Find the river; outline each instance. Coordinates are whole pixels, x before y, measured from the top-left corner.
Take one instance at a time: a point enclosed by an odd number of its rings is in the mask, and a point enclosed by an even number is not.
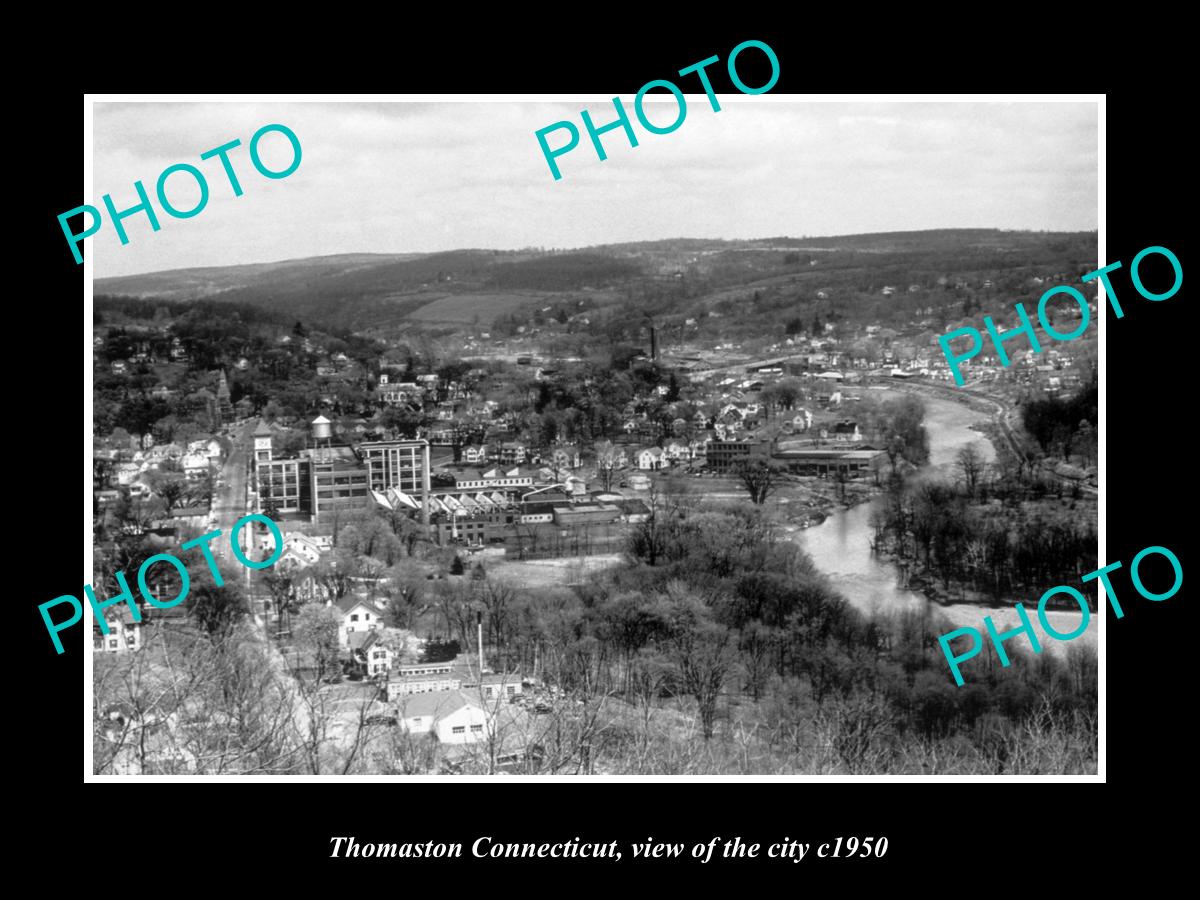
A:
[[[821,524],[797,533],[799,541],[810,554],[818,569],[828,575],[835,588],[853,605],[872,616],[908,610],[927,610],[946,620],[948,629],[967,625],[983,630],[983,616],[990,615],[998,630],[1007,630],[1021,624],[1011,603],[997,609],[974,604],[957,604],[945,607],[930,603],[923,595],[901,587],[897,568],[874,554],[869,546],[873,531],[870,524],[871,509],[879,499],[835,512]],[[995,458],[994,446],[981,434],[968,426],[987,419],[985,414],[972,411],[964,404],[922,394],[927,410],[925,423],[930,442],[930,462],[924,472],[952,477],[954,456],[963,445],[972,444],[989,462]],[[1047,618],[1058,632],[1069,633],[1079,626],[1081,613],[1050,611]],[[1043,651],[1058,652],[1069,645],[1047,638],[1036,624]],[[1095,648],[1097,628],[1094,620],[1085,633],[1070,643],[1082,642]],[[1013,598],[1013,603],[1022,599],[1034,622],[1037,596],[1028,598]]]

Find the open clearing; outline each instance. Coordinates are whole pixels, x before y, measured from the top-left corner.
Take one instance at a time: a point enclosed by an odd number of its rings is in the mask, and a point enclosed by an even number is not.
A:
[[[580,583],[586,576],[620,564],[625,560],[623,554],[603,554],[583,557],[579,556],[523,561],[502,561],[486,565],[489,575],[525,588],[558,586]]]
[[[532,293],[468,293],[443,296],[408,313],[408,318],[426,322],[471,323],[478,317],[480,322],[490,324],[499,316],[539,303],[546,305],[552,302],[547,295]]]

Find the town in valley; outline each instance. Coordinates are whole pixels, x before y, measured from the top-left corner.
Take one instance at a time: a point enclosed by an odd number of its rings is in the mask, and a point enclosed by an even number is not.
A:
[[[117,595],[114,572],[134,573],[151,554],[172,551],[189,563],[193,583],[187,602],[170,609],[113,605],[93,632],[93,763],[96,774],[931,774],[1095,772],[1095,643],[1020,658],[1007,669],[986,652],[966,666],[972,682],[960,690],[949,679],[935,638],[961,607],[1000,609],[1096,566],[1097,356],[1095,332],[1033,352],[1025,340],[1009,342],[1010,367],[985,352],[962,366],[968,382],[956,388],[936,337],[988,314],[1013,325],[1012,306],[1095,268],[1095,233],[954,229],[820,238],[659,241],[585,248],[342,256],[97,280],[93,332],[93,574],[98,598]],[[276,521],[285,541],[274,566],[251,571],[215,547],[222,585],[179,545],[251,513]],[[915,605],[881,610],[819,548],[848,540]],[[276,550],[265,528],[243,528],[244,553],[260,561]],[[173,569],[156,566],[150,586],[162,598],[179,592]],[[1079,308],[1056,304],[1064,333]]]

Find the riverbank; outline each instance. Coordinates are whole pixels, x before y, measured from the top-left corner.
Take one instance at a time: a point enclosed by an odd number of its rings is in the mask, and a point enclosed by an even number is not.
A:
[[[884,551],[877,551],[877,555],[895,565],[901,574],[900,581],[902,586],[923,596],[930,602],[942,608],[958,605],[967,605],[1000,610],[1013,608],[1017,602],[1023,602],[1027,608],[1035,608],[1042,593],[1055,585],[1032,590],[1027,595],[998,598],[993,595],[958,582],[946,586],[929,573],[906,574],[907,567],[898,563],[894,555]],[[1047,602],[1045,608],[1070,613],[1080,609],[1074,599],[1065,595],[1056,595]],[[1096,604],[1092,598],[1087,597],[1091,613],[1097,612]]]
[[[1003,630],[1020,625],[1013,605],[1020,599],[1030,608],[1030,597],[997,598],[953,583],[947,589],[939,578],[903,567],[891,555],[874,551],[873,505],[865,502],[880,492],[872,486],[857,481],[865,491],[847,508],[835,503],[822,503],[823,519],[796,530],[792,537],[809,553],[816,567],[851,604],[867,615],[884,617],[907,611],[934,610],[949,628],[965,625],[977,627],[986,614]],[[925,423],[930,441],[930,463],[921,469],[919,477],[953,481],[957,476],[955,459],[962,446],[973,445],[987,463],[997,458],[992,442],[983,438],[994,421],[976,404],[966,402],[969,398],[948,395],[942,399],[924,391],[927,408]],[[1072,603],[1047,613],[1055,628],[1066,634],[1078,626],[1082,615]],[[1095,499],[1086,498],[1064,512],[1077,520],[1096,521]],[[1081,643],[1093,643],[1096,628],[1089,628]],[[1034,607],[1042,592],[1054,585],[1048,584],[1031,597]]]
[[[818,489],[819,479],[812,479],[817,483],[807,487],[807,495],[804,499],[785,496],[779,498],[777,504],[779,516],[787,525],[802,529],[814,527],[823,523],[832,515],[840,511],[845,511],[870,501],[881,493],[881,489],[870,485],[854,483],[844,484],[844,496],[829,495]]]

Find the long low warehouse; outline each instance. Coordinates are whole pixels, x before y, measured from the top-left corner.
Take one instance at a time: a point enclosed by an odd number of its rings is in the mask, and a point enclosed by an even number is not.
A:
[[[831,450],[798,450],[778,451],[771,456],[774,462],[784,465],[792,473],[806,475],[825,475],[840,470],[849,473],[855,473],[870,467],[871,462],[885,453],[880,450]]]

